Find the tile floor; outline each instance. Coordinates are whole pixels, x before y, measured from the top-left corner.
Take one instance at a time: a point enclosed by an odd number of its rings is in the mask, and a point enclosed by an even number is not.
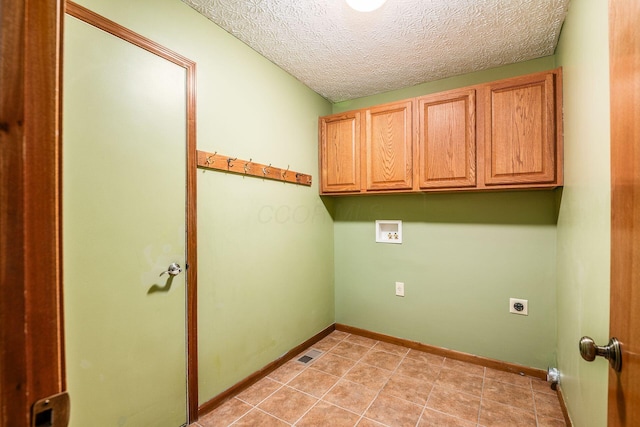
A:
[[[541,380],[486,368],[338,331],[335,331],[312,347],[322,351],[322,355],[306,365],[292,360],[202,418],[192,427],[245,426],[358,426],[362,427],[401,426],[473,427],[506,426],[556,427],[565,425],[557,396],[547,383]]]

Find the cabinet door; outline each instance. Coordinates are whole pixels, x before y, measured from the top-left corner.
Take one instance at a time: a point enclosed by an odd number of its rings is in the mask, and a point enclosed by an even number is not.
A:
[[[357,111],[320,118],[321,188],[321,193],[346,192],[360,191],[360,119],[361,113]]]
[[[366,111],[366,132],[365,139],[367,190],[412,189],[412,102],[408,101],[371,108]]]
[[[556,178],[555,102],[554,85],[554,74],[548,73],[497,83],[488,87],[486,102],[485,143],[485,181],[486,185],[503,184],[547,183],[554,182]]]
[[[418,99],[419,125],[418,159],[419,185],[421,189],[438,188],[471,187],[476,186],[476,169],[475,90],[463,90],[440,95],[427,96]]]

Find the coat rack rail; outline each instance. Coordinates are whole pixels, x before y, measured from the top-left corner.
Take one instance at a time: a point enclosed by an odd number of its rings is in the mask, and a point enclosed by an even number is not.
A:
[[[248,160],[244,160],[233,157],[223,155],[216,152],[213,153],[197,150],[197,164],[199,168],[212,169],[227,172],[258,177],[266,179],[275,180],[308,186],[312,185],[312,176],[307,174],[300,173],[289,169],[274,168],[271,164],[267,165],[253,162],[252,159]]]

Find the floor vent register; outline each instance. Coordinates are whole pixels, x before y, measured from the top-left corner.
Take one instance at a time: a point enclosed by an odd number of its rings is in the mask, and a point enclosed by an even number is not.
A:
[[[308,351],[304,354],[304,355],[297,359],[298,362],[306,365],[310,363],[321,355],[322,353],[321,351],[313,349],[312,349]]]

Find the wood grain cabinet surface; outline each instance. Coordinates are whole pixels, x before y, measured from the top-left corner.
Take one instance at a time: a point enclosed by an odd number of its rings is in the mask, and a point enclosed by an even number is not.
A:
[[[321,193],[356,192],[360,190],[361,175],[360,164],[361,129],[361,113],[358,111],[334,115],[320,118],[319,128],[320,136],[320,161]]]
[[[452,188],[471,187],[476,186],[476,160],[475,89],[470,89],[422,97],[417,100],[419,122],[417,150],[418,178],[420,189]]]
[[[529,183],[533,184],[554,183],[556,179],[556,115],[555,74],[549,73],[513,79],[488,85],[485,97],[485,184],[490,185],[521,184]]]
[[[400,189],[411,190],[413,185],[413,171],[412,136],[413,132],[412,119],[412,102],[408,101],[375,107],[365,110],[365,147],[364,151],[366,160],[366,190],[383,190]]]
[[[504,189],[552,188],[563,185],[562,142],[562,94],[561,69],[548,71],[400,101],[320,118],[320,152],[321,194],[350,194],[449,191],[488,191]]]

